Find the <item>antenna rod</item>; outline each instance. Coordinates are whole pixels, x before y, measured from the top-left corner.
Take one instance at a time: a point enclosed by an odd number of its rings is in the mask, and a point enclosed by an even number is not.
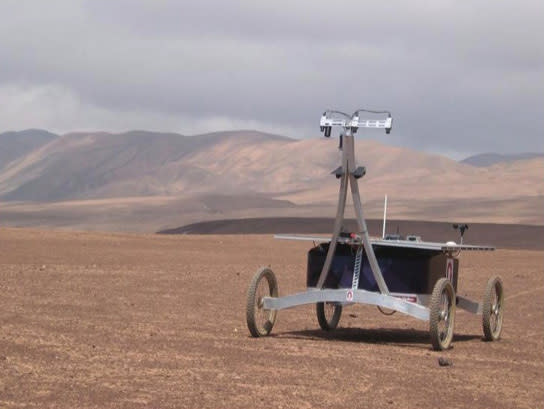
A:
[[[384,239],[385,238],[386,224],[387,203],[387,194],[385,195],[384,204],[384,209],[383,222],[382,239]]]

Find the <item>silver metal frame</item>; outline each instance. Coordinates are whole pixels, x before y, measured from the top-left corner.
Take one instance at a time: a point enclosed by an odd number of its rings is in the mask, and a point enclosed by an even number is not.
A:
[[[358,289],[359,290],[345,289],[308,289],[307,291],[277,298],[269,297],[263,298],[263,308],[268,309],[279,310],[291,308],[301,305],[322,302],[336,302],[346,305],[357,303],[375,305],[395,310],[425,321],[429,320],[429,309],[417,303],[403,300],[392,295]]]
[[[342,136],[343,140],[342,149],[342,163],[341,165],[343,173],[341,177],[337,210],[334,224],[333,233],[324,265],[317,284],[317,288],[322,288],[324,284],[330,269],[336,246],[344,220],[344,215],[347,196],[348,183],[350,185],[353,204],[362,241],[373,275],[381,294],[389,295],[389,291],[382,274],[372,247],[363,211],[361,199],[357,180],[354,175],[356,167],[354,148],[354,136],[353,132],[359,126],[367,128],[384,128],[384,125],[377,125],[377,121],[372,122],[366,121],[360,122],[357,116],[357,120],[353,119],[346,124],[342,125],[344,129]],[[322,123],[328,123],[322,120]]]
[[[387,295],[360,289],[356,290],[350,289],[328,289],[308,288],[307,291],[281,297],[263,297],[263,309],[280,310],[292,308],[297,306],[322,302],[335,302],[344,305],[351,305],[357,303],[373,305],[398,311],[421,320],[429,321],[429,310],[428,306],[430,299],[430,294],[391,293]],[[482,315],[482,304],[461,296],[456,296],[457,300],[457,307],[474,314]]]
[[[461,250],[494,250],[493,246],[482,246],[460,245],[451,242],[443,243],[378,240],[370,238],[363,211],[362,202],[357,179],[354,174],[356,167],[354,144],[354,135],[359,128],[368,128],[385,129],[388,134],[391,129],[393,120],[387,111],[365,111],[373,113],[388,113],[386,120],[359,120],[359,113],[366,110],[358,110],[351,116],[339,111],[326,111],[321,118],[320,125],[326,136],[330,136],[332,126],[342,126],[341,136],[342,140],[341,148],[342,152],[340,183],[337,208],[332,237],[328,238],[311,236],[287,235],[276,235],[275,238],[297,240],[310,240],[330,243],[323,267],[319,276],[316,288],[309,288],[305,291],[281,297],[263,297],[263,308],[274,310],[288,309],[301,305],[322,302],[333,302],[348,306],[357,303],[374,305],[398,311],[424,321],[429,321],[430,311],[427,306],[430,299],[430,294],[414,294],[390,293],[379,266],[372,245],[395,246],[441,251],[455,258]],[[351,288],[337,289],[328,289],[323,287],[329,273],[337,243],[347,243],[363,246],[374,278],[379,288],[379,293],[360,289],[354,284]],[[358,235],[352,238],[340,237],[343,223],[349,185],[359,230]],[[457,307],[478,314],[482,314],[482,305],[463,297],[457,296]],[[356,278],[354,273],[354,283]]]

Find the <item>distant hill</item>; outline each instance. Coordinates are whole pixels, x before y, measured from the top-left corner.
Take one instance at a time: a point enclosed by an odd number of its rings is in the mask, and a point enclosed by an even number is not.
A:
[[[50,143],[29,153],[0,173],[0,198],[9,201],[42,201],[51,202],[64,200],[140,196],[173,195],[190,192],[213,192],[219,189],[235,192],[247,190],[240,181],[231,177],[231,172],[239,172],[241,169],[219,169],[218,173],[210,170],[246,147],[258,145],[263,150],[269,149],[269,145],[289,143],[290,139],[274,135],[251,131],[223,132],[193,136],[187,136],[171,133],[161,133],[142,131],[133,131],[120,134],[100,133],[73,133],[58,137]],[[191,159],[196,156],[202,158],[202,163]]]
[[[480,167],[487,167],[499,163],[511,162],[521,160],[525,160],[537,158],[544,158],[544,153],[530,153],[508,154],[486,153],[471,156],[464,159],[459,162],[473,166]]]
[[[42,130],[0,134],[0,151],[5,159],[0,169],[0,222],[4,225],[34,226],[39,225],[71,228],[136,231],[152,231],[206,220],[257,217],[321,217],[333,214],[338,194],[338,181],[330,172],[338,166],[341,155],[336,141],[325,138],[295,139],[249,130],[242,130],[189,136],[173,133],[134,131],[116,134],[101,132],[80,132],[58,136]],[[360,181],[363,200],[375,217],[379,215],[385,193],[390,197],[390,216],[398,219],[439,220],[463,219],[469,222],[479,221],[509,223],[544,224],[542,209],[544,205],[544,157],[498,163],[485,167],[474,166],[441,156],[383,144],[369,139],[361,139],[356,142],[356,154],[359,164],[366,166],[367,174]]]
[[[0,170],[9,163],[23,156],[44,145],[58,137],[59,136],[44,130],[31,129],[15,132],[15,131],[0,133]]]

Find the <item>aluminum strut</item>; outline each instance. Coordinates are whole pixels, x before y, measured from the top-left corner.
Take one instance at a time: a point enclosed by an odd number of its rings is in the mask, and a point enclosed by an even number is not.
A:
[[[343,155],[342,164],[344,171],[343,175],[341,176],[337,210],[333,231],[333,235],[329,247],[325,261],[317,284],[317,288],[323,288],[326,279],[334,257],[337,241],[343,224],[345,207],[347,193],[347,189],[349,181],[349,174],[345,155]]]
[[[389,294],[389,291],[382,274],[371,244],[365,219],[359,189],[358,182],[354,175],[350,174],[350,184],[353,204],[358,225],[361,235],[363,243],[372,272],[379,289],[382,294]],[[354,137],[353,133],[348,130],[347,134],[349,134],[345,143],[347,160],[355,170],[355,160]]]
[[[390,294],[382,274],[373,250],[370,240],[367,227],[364,216],[358,185],[358,181],[354,175],[355,170],[354,137],[348,126],[343,134],[342,159],[342,167],[344,172],[341,178],[337,211],[334,227],[333,234],[322,270],[317,284],[317,288],[323,288],[325,282],[329,272],[335,252],[337,241],[343,224],[347,193],[347,185],[350,185],[354,208],[364,248],[375,280],[381,293],[384,294]]]

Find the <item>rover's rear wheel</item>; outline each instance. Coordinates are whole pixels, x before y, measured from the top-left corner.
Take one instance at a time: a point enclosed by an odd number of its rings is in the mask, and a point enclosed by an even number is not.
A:
[[[502,280],[499,276],[495,276],[489,279],[484,293],[483,302],[482,320],[484,336],[484,340],[489,341],[495,341],[499,339],[502,331],[503,314],[504,304],[504,293]]]
[[[271,331],[276,320],[277,310],[263,309],[263,297],[278,297],[278,286],[276,278],[272,270],[266,266],[257,271],[252,280],[248,289],[247,295],[246,314],[246,320],[249,331],[253,337],[259,337],[268,335]]]
[[[318,321],[321,329],[328,331],[333,330],[337,327],[342,313],[342,305],[332,302],[321,302],[316,304],[316,312]]]
[[[434,350],[444,350],[450,347],[453,335],[455,316],[455,291],[450,281],[446,278],[441,278],[436,282],[431,296],[430,305],[430,333],[432,345]]]

